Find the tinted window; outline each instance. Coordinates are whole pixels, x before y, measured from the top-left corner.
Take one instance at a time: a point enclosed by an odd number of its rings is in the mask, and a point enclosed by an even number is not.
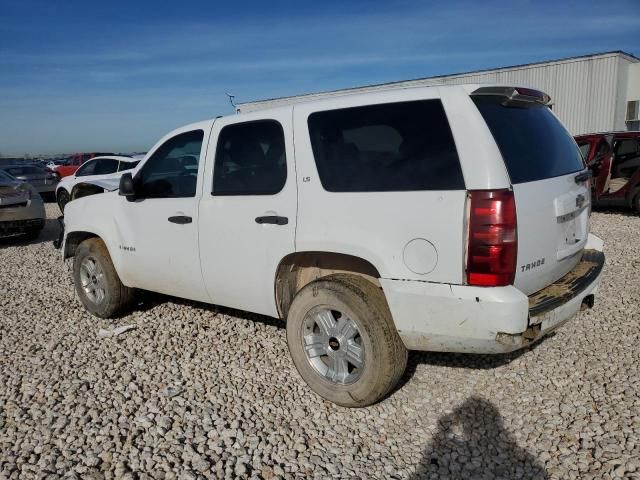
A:
[[[231,125],[224,127],[220,133],[216,151],[213,186],[212,195],[272,195],[281,191],[285,184],[287,175],[284,136],[283,129],[277,121],[271,120],[258,121]]]
[[[130,170],[136,167],[140,162],[141,161],[135,161],[131,162],[127,161],[121,161],[118,169],[119,171],[123,171]]]
[[[500,103],[501,99],[496,99],[489,97],[475,97],[474,101],[487,124],[501,152],[511,179],[514,184],[534,181],[564,175],[584,169],[582,156],[573,138],[546,106],[537,104],[515,105],[504,106]]]
[[[14,176],[31,175],[41,175],[45,173],[42,169],[36,167],[30,166],[20,166],[18,167],[10,167],[5,170],[9,173]]]
[[[590,150],[590,145],[589,143],[585,143],[583,144],[579,144],[579,148],[582,156],[585,161],[588,159],[588,155]]]
[[[195,196],[199,161],[204,134],[203,130],[198,130],[180,134],[170,139],[158,148],[153,155],[149,158],[135,177],[136,191],[141,198],[162,198],[191,197]]]
[[[625,155],[629,154],[636,153],[637,149],[637,142],[633,139],[627,139],[621,140],[616,141],[614,147],[614,151],[616,155]]]
[[[15,181],[15,179],[13,177],[1,170],[0,171],[0,179],[4,180],[5,181]]]
[[[88,161],[77,170],[75,174],[77,176],[82,176],[95,175],[96,161]]]
[[[443,106],[439,100],[420,101],[368,106],[312,113],[309,117],[308,122],[313,151],[321,182],[326,190],[334,192],[436,190],[457,190],[465,187],[457,152]]]
[[[118,161],[114,159],[100,159],[93,162],[96,164],[94,174],[98,175],[102,175],[114,173],[117,171]]]

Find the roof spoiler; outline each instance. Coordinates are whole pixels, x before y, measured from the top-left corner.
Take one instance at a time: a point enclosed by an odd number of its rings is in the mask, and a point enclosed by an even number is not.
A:
[[[489,87],[481,87],[471,93],[472,96],[495,96],[504,97],[507,102],[513,101],[516,102],[531,102],[548,105],[551,100],[549,95],[541,91],[533,89],[521,87],[511,87],[491,86]]]

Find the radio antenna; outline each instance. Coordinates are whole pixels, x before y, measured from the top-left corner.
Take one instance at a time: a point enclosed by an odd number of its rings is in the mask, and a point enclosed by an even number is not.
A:
[[[235,97],[236,96],[229,93],[226,93],[227,97],[228,96],[230,104],[231,104],[236,112],[237,112],[237,108],[234,102]]]

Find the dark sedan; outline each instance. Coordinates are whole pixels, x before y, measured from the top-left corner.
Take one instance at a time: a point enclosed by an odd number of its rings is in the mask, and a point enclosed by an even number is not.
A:
[[[10,165],[0,167],[5,172],[16,178],[32,185],[37,192],[42,195],[55,195],[56,187],[60,179],[59,175],[55,172],[53,172],[48,169],[37,164],[25,164],[21,165]]]

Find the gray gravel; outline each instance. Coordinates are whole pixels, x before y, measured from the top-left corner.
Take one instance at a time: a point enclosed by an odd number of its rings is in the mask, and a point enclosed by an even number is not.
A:
[[[592,218],[593,230],[606,240],[607,266],[595,309],[584,312],[550,338],[519,354],[498,357],[443,354],[411,354],[402,387],[381,403],[367,409],[349,410],[322,401],[303,384],[288,357],[283,326],[271,319],[149,294],[134,313],[111,323],[88,316],[75,297],[69,270],[49,241],[55,237],[55,224],[51,220],[39,242],[0,242],[0,478],[130,478],[149,479],[342,477],[377,478],[640,478],[639,274],[640,262],[640,218],[621,212],[595,212]],[[97,330],[135,323],[136,328],[113,338],[99,338]],[[50,219],[59,214],[54,204],[46,205]]]

